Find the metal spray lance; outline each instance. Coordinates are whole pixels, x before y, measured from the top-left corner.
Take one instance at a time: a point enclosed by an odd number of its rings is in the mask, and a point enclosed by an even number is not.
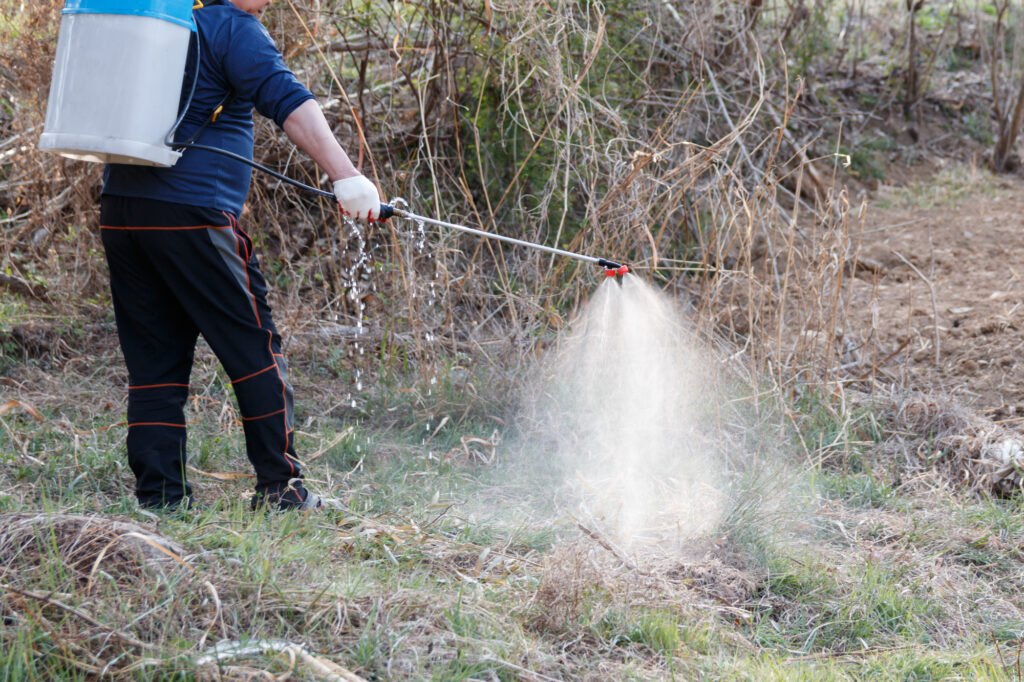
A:
[[[381,204],[379,220],[384,221],[394,216],[427,223],[482,237],[531,248],[558,255],[594,263],[604,268],[607,277],[621,277],[629,272],[628,266],[617,263],[607,259],[590,256],[566,250],[518,239],[457,224],[417,215],[388,204]]]

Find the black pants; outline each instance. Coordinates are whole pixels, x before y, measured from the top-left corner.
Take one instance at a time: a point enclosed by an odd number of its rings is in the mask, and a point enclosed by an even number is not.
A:
[[[188,396],[195,343],[200,332],[221,362],[232,383],[243,422],[247,454],[256,472],[256,492],[274,496],[289,488],[289,481],[302,477],[292,441],[293,423],[292,392],[279,338],[266,301],[266,284],[252,250],[252,242],[227,212],[146,199],[103,196],[101,208],[102,240],[109,266],[112,296],[120,341],[129,374],[127,451],[129,462],[137,480],[136,495],[142,505],[174,504],[192,493],[185,475],[186,429],[183,409]]]

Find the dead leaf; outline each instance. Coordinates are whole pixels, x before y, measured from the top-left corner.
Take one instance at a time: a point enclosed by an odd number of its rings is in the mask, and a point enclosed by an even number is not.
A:
[[[45,418],[33,407],[26,403],[12,399],[0,406],[0,416],[4,415],[16,407],[20,407],[31,416],[39,422],[44,422]]]
[[[187,469],[198,474],[213,478],[218,480],[227,481],[249,478],[256,478],[255,474],[249,474],[234,472],[209,472],[203,471],[191,465],[187,465]]]

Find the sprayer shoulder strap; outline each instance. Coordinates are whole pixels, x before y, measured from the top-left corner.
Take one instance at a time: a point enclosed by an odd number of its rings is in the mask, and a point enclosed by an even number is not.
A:
[[[194,143],[205,129],[212,123],[216,121],[222,113],[231,103],[234,98],[234,92],[230,90],[214,109],[212,113],[206,119],[193,133],[187,141],[175,143],[181,145],[186,145]]]
[[[196,129],[188,140],[184,142],[178,142],[177,145],[188,145],[194,143],[205,129],[212,123],[216,121],[221,114],[230,104],[234,97],[234,92],[229,90],[225,96],[218,104],[202,124]],[[223,4],[223,0],[208,0],[204,3],[203,0],[194,0],[193,11],[196,11],[208,6],[215,4]],[[192,78],[199,79],[198,66],[198,59],[197,62],[196,72]],[[195,22],[197,33],[197,41],[198,39],[198,22]],[[201,49],[197,42],[197,51]]]

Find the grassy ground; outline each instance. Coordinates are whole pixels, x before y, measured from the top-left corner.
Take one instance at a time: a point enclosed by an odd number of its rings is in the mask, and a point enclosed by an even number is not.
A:
[[[402,349],[379,344],[358,374],[338,343],[293,352],[300,445],[311,487],[340,499],[343,508],[312,516],[251,514],[246,505],[250,481],[228,382],[208,353],[200,355],[190,404],[192,473],[203,511],[153,516],[134,510],[123,448],[124,373],[115,349],[105,289],[91,225],[97,170],[16,154],[6,175],[4,266],[30,284],[44,284],[61,307],[28,301],[6,289],[0,303],[0,663],[3,679],[414,679],[1020,679],[1024,636],[1021,501],[968,497],[918,460],[929,457],[928,434],[908,434],[880,407],[859,405],[854,395],[798,395],[794,377],[780,418],[765,427],[788,472],[739,484],[725,519],[706,535],[625,552],[566,503],[545,454],[517,441],[501,355],[479,372],[461,357],[416,380]],[[750,278],[705,298],[704,311],[738,310],[734,341],[758,335],[759,302],[753,256],[735,261],[733,247],[752,252],[749,236],[776,223],[776,185],[776,129],[795,128],[782,154],[818,158],[823,173],[836,149],[849,154],[850,174],[872,187],[888,174],[887,160],[916,160],[941,141],[962,156],[993,142],[983,85],[956,89],[959,77],[939,78],[972,67],[986,84],[986,68],[960,33],[987,27],[988,2],[969,14],[925,7],[918,17],[922,43],[961,59],[920,59],[929,82],[917,112],[964,111],[964,119],[912,131],[923,146],[895,148],[908,122],[899,116],[903,48],[893,41],[907,17],[883,2],[877,22],[847,11],[833,41],[829,34],[836,2],[765,9],[763,47],[783,46],[807,87],[799,108],[779,92],[770,97],[771,117],[733,132],[759,90],[755,53],[731,37],[745,31],[747,4],[674,3],[693,12],[649,27],[631,19],[672,3],[616,9],[606,35],[602,4],[568,3],[553,22],[547,2],[492,25],[490,3],[402,4],[394,13],[366,4],[367,42],[354,41],[342,75],[353,82],[371,36],[384,37],[369,82],[392,83],[401,66],[408,88],[388,85],[359,103],[375,157],[398,170],[388,195],[432,196],[435,212],[482,194],[501,228],[568,247],[587,224],[603,226],[587,250],[647,260],[648,247],[681,259],[692,251]],[[332,266],[347,240],[320,239],[321,207],[298,211],[279,187],[251,204],[257,222],[281,233],[268,272],[275,288],[313,297],[335,314],[407,318],[395,333],[427,338],[442,322],[415,322],[434,293],[436,252],[450,272],[437,286],[451,293],[436,317],[482,323],[504,307],[522,335],[543,334],[591,283],[542,264],[507,271],[479,255],[460,259],[458,245],[424,254],[415,237],[376,260],[395,270],[343,272]],[[4,150],[34,146],[44,87],[57,16],[39,4],[2,28],[17,45],[17,89],[5,84]],[[893,207],[951,206],[989,180],[953,169],[943,181],[886,194]],[[803,247],[824,274],[849,258],[844,238]],[[831,93],[815,85],[857,77],[851,113],[829,117]],[[259,143],[263,161],[284,169],[293,150],[278,138]],[[369,310],[346,306],[372,277],[383,286]],[[318,55],[304,72],[319,92],[334,92]],[[791,289],[840,292],[835,279],[788,280]],[[838,321],[810,307],[802,332],[836,328]],[[842,199],[819,210],[821,234],[838,234],[826,217],[847,215]],[[450,62],[445,55],[465,55],[489,35],[509,40],[481,45],[480,61]],[[301,34],[283,6],[275,30],[290,41]],[[437,141],[466,139],[437,149],[411,121],[430,121]],[[481,211],[465,207],[449,219],[479,224]],[[589,76],[579,60],[604,40]],[[24,227],[40,197],[59,198]],[[690,97],[694,71],[712,76]],[[637,206],[672,207],[669,213],[637,214]],[[445,336],[451,345],[470,336],[469,327]],[[668,129],[676,121],[694,121],[694,130]],[[567,196],[575,186],[596,188],[585,196]],[[552,121],[534,142],[536,121]],[[559,291],[547,302],[531,292]],[[766,279],[765,292],[787,289]]]
[[[301,357],[295,366],[300,418],[299,451],[307,458],[311,487],[338,497],[344,508],[313,515],[249,513],[247,466],[223,376],[209,353],[201,353],[194,378],[191,475],[204,510],[155,516],[135,510],[123,450],[123,380],[107,326],[58,334],[68,345],[61,358],[32,358],[8,348],[0,445],[1,667],[4,679],[271,679],[343,679],[334,664],[366,679],[1019,679],[1024,623],[1022,604],[1024,524],[1020,500],[979,500],[958,495],[925,469],[913,478],[880,453],[889,434],[882,411],[837,416],[809,398],[793,407],[799,434],[791,447],[808,455],[785,481],[786,499],[764,501],[749,491],[713,533],[675,544],[622,551],[560,501],[550,472],[500,424],[499,404],[471,398],[466,385],[441,387],[429,396],[394,382],[354,408],[327,399],[338,384],[328,358]],[[137,523],[139,534],[166,539],[169,548],[146,559],[106,524],[118,521]],[[41,514],[49,515],[26,536],[12,528]],[[9,308],[7,322],[36,312]],[[100,350],[90,357],[79,353],[75,341]],[[95,515],[86,527],[77,514]],[[257,642],[265,651],[239,648]]]

